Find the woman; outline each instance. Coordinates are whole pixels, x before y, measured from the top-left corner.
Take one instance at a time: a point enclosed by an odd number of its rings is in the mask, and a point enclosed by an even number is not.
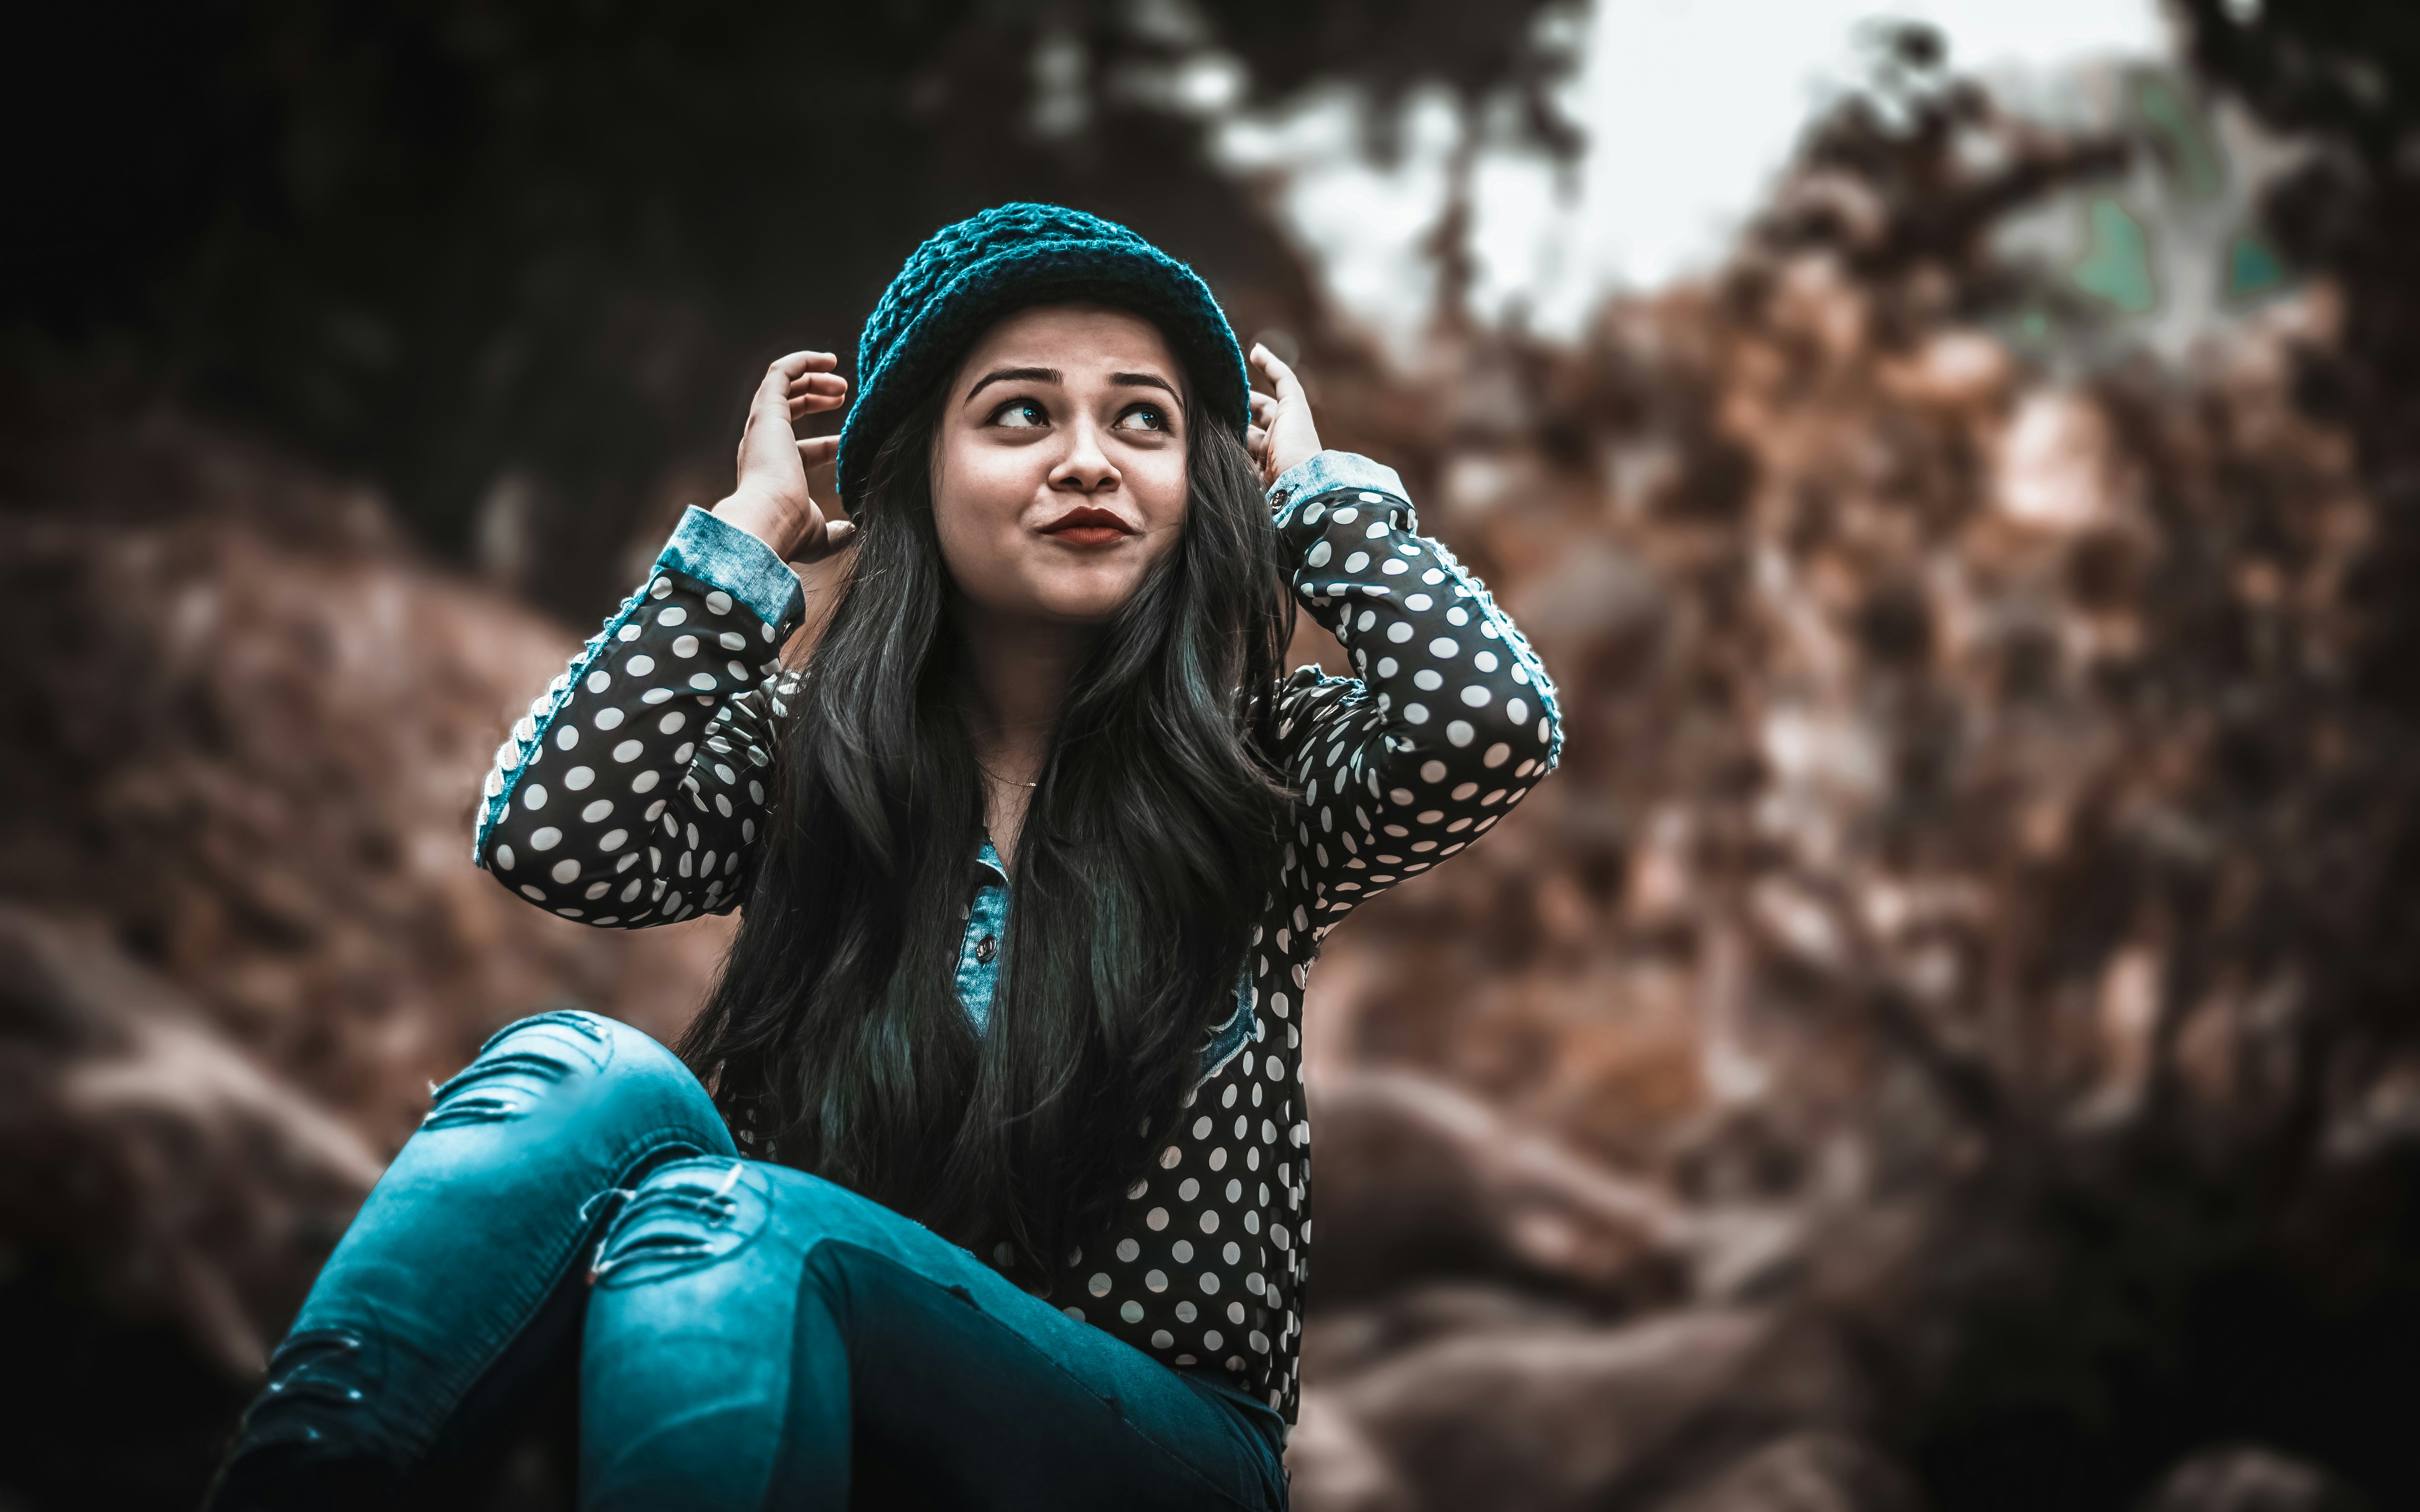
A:
[[[1274,396],[1252,393],[1231,330],[1201,280],[1120,226],[1055,207],[1014,205],[945,229],[910,257],[862,335],[860,394],[839,439],[794,441],[791,422],[845,400],[830,354],[794,353],[769,369],[752,408],[731,497],[686,516],[647,579],[517,723],[489,778],[474,854],[503,885],[569,920],[627,929],[744,908],[727,967],[675,1059],[639,1033],[586,1013],[548,1013],[504,1030],[445,1088],[322,1273],[222,1474],[219,1506],[318,1504],[442,1483],[538,1379],[578,1358],[583,1504],[624,1507],[842,1505],[857,1474],[952,1505],[1281,1506],[1311,1226],[1298,1012],[1317,943],[1353,906],[1462,850],[1554,765],[1559,742],[1552,687],[1523,639],[1447,551],[1422,537],[1392,471],[1320,446],[1300,383],[1264,347],[1252,354]],[[848,547],[855,556],[826,630],[799,668],[779,663],[804,600],[791,567]],[[1280,675],[1296,602],[1340,638],[1358,676]],[[835,457],[845,522],[809,495],[805,469]]]

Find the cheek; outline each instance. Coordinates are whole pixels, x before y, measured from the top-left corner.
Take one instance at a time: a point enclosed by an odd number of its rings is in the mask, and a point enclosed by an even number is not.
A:
[[[1036,490],[1040,474],[1034,460],[1039,452],[1009,452],[997,448],[946,448],[936,459],[933,499],[934,523],[946,563],[961,583],[981,596],[980,585],[1002,572],[1019,538],[1019,516]]]
[[[1138,459],[1138,464],[1125,469],[1125,480],[1140,509],[1155,544],[1163,549],[1171,545],[1186,521],[1189,506],[1187,468],[1183,452],[1177,451],[1166,455],[1151,455]]]

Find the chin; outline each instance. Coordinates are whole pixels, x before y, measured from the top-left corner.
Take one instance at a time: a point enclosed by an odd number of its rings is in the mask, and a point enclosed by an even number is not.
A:
[[[1106,622],[1121,610],[1140,586],[1140,575],[1121,573],[1082,576],[1035,584],[1030,601],[1037,616],[1059,624],[1095,625]]]

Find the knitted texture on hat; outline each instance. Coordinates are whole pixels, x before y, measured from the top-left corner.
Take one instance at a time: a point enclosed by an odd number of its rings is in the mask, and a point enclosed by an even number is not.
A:
[[[1249,425],[1249,383],[1239,345],[1213,295],[1199,275],[1123,226],[1081,211],[1037,203],[1011,203],[941,229],[916,250],[886,290],[862,332],[859,348],[857,396],[841,432],[835,482],[843,501],[854,509],[875,453],[892,422],[956,361],[970,343],[995,320],[1017,308],[1059,300],[1096,301],[1129,308],[1156,321],[1190,376],[1205,416],[1228,418],[1240,436]]]

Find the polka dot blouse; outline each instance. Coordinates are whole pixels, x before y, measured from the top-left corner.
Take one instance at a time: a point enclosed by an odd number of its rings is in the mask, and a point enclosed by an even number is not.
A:
[[[1154,1153],[1104,1227],[1073,1249],[1053,1277],[1022,1275],[1005,1245],[985,1257],[1015,1280],[1171,1366],[1211,1374],[1267,1401],[1292,1422],[1311,1235],[1310,1139],[1300,1072],[1302,995],[1322,939],[1356,905],[1463,851],[1556,764],[1560,741],[1554,688],[1527,641],[1447,549],[1423,536],[1395,472],[1352,454],[1327,452],[1288,472],[1269,493],[1297,600],[1346,647],[1356,677],[1299,669],[1280,687],[1277,753],[1302,793],[1294,835],[1265,899],[1235,1017],[1214,1032],[1175,1137]],[[590,926],[634,928],[728,911],[745,902],[759,855],[774,743],[814,736],[790,722],[798,674],[778,665],[777,650],[799,624],[804,600],[795,574],[756,539],[693,507],[642,585],[529,708],[497,752],[474,843],[476,862],[529,902]],[[741,1148],[769,1159],[773,1150],[742,1127]]]

